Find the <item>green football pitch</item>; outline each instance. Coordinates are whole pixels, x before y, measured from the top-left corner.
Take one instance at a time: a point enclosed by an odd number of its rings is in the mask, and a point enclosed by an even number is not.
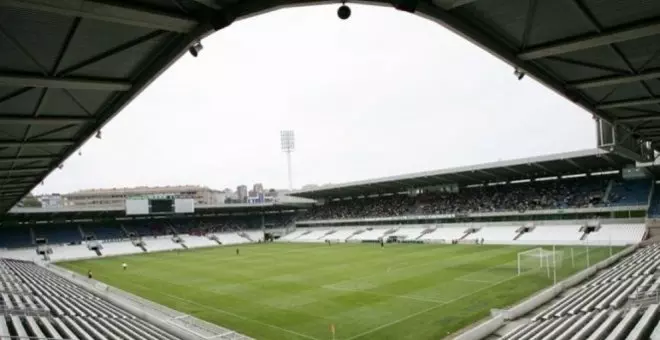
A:
[[[398,244],[381,247],[377,244],[275,244],[218,247],[188,251],[152,253],[63,263],[59,265],[85,275],[90,269],[98,280],[175,309],[258,339],[332,339],[331,325],[335,325],[335,339],[437,339],[442,338],[488,316],[492,308],[504,308],[553,283],[544,272],[531,271],[521,276],[517,276],[517,253],[534,247],[502,246]],[[557,271],[557,278],[561,279],[586,267],[587,259],[585,248],[575,247],[571,258],[571,248],[562,248],[564,261]],[[609,256],[610,248],[590,248],[589,259],[592,264]],[[122,271],[122,262],[128,263],[128,270]]]

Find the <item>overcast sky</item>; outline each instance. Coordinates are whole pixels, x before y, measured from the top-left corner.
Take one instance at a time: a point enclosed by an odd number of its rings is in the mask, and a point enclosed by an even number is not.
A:
[[[293,156],[294,185],[334,183],[595,147],[595,129],[592,116],[531,79],[516,80],[511,67],[433,22],[390,8],[351,5],[354,14],[348,21],[339,21],[334,5],[281,10],[235,23],[203,41],[204,49],[198,58],[186,55],[159,78],[103,129],[103,140],[92,139],[58,171],[54,172],[36,191],[40,193],[67,192],[85,188],[198,184],[220,189],[262,181],[266,187],[286,188],[286,160],[280,149],[279,134],[282,129],[296,130],[296,150]]]

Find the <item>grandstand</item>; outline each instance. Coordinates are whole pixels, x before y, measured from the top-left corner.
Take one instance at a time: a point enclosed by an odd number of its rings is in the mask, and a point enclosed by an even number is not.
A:
[[[269,262],[278,274],[265,280],[289,281],[288,268],[308,265],[294,255],[300,251],[322,252],[314,244],[345,245],[326,249],[358,258],[370,249],[358,245],[378,242],[412,245],[402,249],[402,258],[420,256],[436,248],[452,254],[475,251],[504,252],[508,255],[485,266],[462,260],[438,267],[466,265],[461,283],[444,283],[432,277],[433,271],[396,268],[401,280],[432,281],[436,285],[456,285],[456,294],[466,296],[480,290],[494,276],[510,281],[515,273],[515,253],[540,246],[557,247],[567,255],[561,258],[560,280],[589,266],[585,278],[606,267],[600,260],[614,262],[619,255],[625,259],[595,277],[591,283],[573,288],[577,280],[550,288],[552,293],[538,293],[545,298],[532,309],[529,300],[509,308],[482,324],[461,332],[462,339],[479,339],[491,333],[513,339],[524,339],[538,331],[545,339],[570,338],[580,330],[573,323],[589,325],[606,320],[608,324],[622,329],[616,333],[649,335],[657,322],[657,307],[653,306],[660,282],[654,278],[655,268],[660,265],[660,246],[654,245],[635,251],[635,247],[655,241],[654,206],[659,200],[655,191],[654,168],[640,168],[644,177],[627,178],[623,170],[631,164],[627,159],[594,149],[566,154],[554,155],[352,183],[296,192],[297,196],[315,199],[317,203],[197,206],[192,212],[169,215],[151,214],[133,215],[126,209],[94,210],[91,206],[77,212],[68,208],[14,208],[4,217],[0,235],[6,292],[13,291],[12,282],[24,284],[32,299],[20,295],[3,297],[7,327],[0,330],[11,335],[71,334],[82,339],[124,338],[193,339],[216,337],[220,339],[247,338],[243,333],[266,339],[264,329],[216,315],[205,319],[221,326],[213,326],[184,313],[180,313],[130,294],[145,295],[143,290],[105,272],[119,261],[142,263],[142,258],[176,263],[192,257],[205,264],[226,246],[263,243],[274,238],[282,247],[283,268]],[[304,288],[322,295],[330,292],[358,294],[353,297],[378,296],[436,304],[434,308],[442,309],[437,296],[376,289],[378,282],[345,279],[339,282]],[[532,292],[553,283],[547,279],[518,277],[513,284],[524,288],[517,298],[502,291],[503,300],[491,301],[490,308],[503,308]],[[49,297],[49,292],[32,287],[36,279],[53,284],[52,293],[72,288],[83,300],[79,303]],[[114,315],[129,315],[126,320],[157,325],[177,323],[160,329],[168,333],[161,336],[153,326],[136,335],[132,321],[116,321]],[[86,273],[91,268],[101,279],[121,288],[110,291],[70,272]],[[293,332],[318,338],[317,330],[291,328],[283,334],[271,333],[272,339],[288,339]],[[356,336],[366,331],[367,321],[351,327],[340,320],[343,330]],[[350,271],[347,263],[332,264],[310,252],[305,259]],[[225,266],[196,268],[190,264],[195,273],[220,270],[229,273],[238,269]],[[475,321],[486,316],[487,308],[464,320]],[[265,260],[257,255],[244,255],[254,264]],[[237,289],[232,281],[221,283],[229,289],[224,296]],[[393,259],[382,258],[387,273],[391,270]],[[149,276],[161,276],[168,271],[154,268]],[[433,257],[420,257],[423,266],[431,265]],[[239,277],[252,275],[249,268],[243,268]],[[60,261],[69,271],[49,264]],[[149,312],[133,313],[148,304]],[[36,310],[24,311],[33,300]],[[390,303],[392,311],[405,307]],[[450,326],[447,331],[454,332],[462,327]],[[376,263],[374,276],[382,276]],[[554,299],[553,307],[541,307]],[[384,283],[399,279],[387,276]],[[582,302],[568,305],[575,297]],[[84,298],[89,293],[102,298]],[[261,252],[246,247],[248,253]],[[214,282],[227,279],[215,276]],[[179,294],[167,289],[164,294]]]
[[[47,264],[54,259],[101,258],[88,264],[100,266],[131,253],[150,253],[129,259],[156,259],[152,263],[176,264],[170,250],[259,241],[260,234],[249,230],[268,226],[285,241],[310,243],[320,267],[337,258],[345,260],[331,276],[370,270],[384,257],[387,274],[398,256],[374,255],[365,247],[357,247],[359,256],[342,258],[351,248],[325,256],[312,244],[326,240],[347,243],[388,239],[418,243],[483,242],[507,247],[431,247],[451,259],[452,251],[483,259],[477,249],[496,252],[530,244],[594,246],[630,245],[620,256],[630,255],[609,269],[613,257],[577,276],[597,275],[591,283],[566,291],[580,280],[570,279],[515,306],[505,304],[503,312],[457,337],[476,340],[492,333],[513,339],[641,339],[657,337],[657,245],[635,247],[646,238],[656,242],[660,201],[655,185],[655,167],[643,168],[644,179],[625,179],[628,160],[651,161],[658,149],[657,46],[659,2],[643,0],[613,1],[525,1],[502,0],[372,1],[433,19],[509,63],[519,80],[529,75],[595,116],[599,146],[610,153],[587,152],[352,183],[298,193],[319,200],[320,204],[297,217],[302,207],[224,207],[208,207],[166,223],[156,216],[127,217],[125,210],[18,209],[5,213],[123,108],[176,59],[213,31],[225,28],[233,21],[277,8],[305,4],[297,1],[264,2],[182,1],[52,1],[18,0],[0,2],[3,23],[2,94],[0,156],[4,181],[0,185],[1,234],[0,293],[3,314],[0,318],[0,338],[133,339],[240,339],[241,334],[195,322],[193,318]],[[327,325],[314,324],[313,315],[340,305],[338,321],[354,320],[356,333],[339,338],[439,338],[465,325],[466,310],[477,308],[494,296],[520,293],[520,298],[540,287],[520,280],[500,291],[497,285],[475,289],[471,294],[489,290],[475,301],[465,301],[452,284],[442,287],[447,305],[460,304],[466,308],[446,311],[443,304],[420,307],[438,300],[439,292],[423,297],[365,290],[378,282],[367,280],[329,287],[344,294],[338,300],[369,296],[357,310],[338,303],[317,305],[311,313],[283,314],[283,309],[313,305],[315,289],[281,297],[296,277],[290,272],[269,277],[283,283],[261,297],[279,309],[271,310],[276,324],[265,324],[257,313],[269,306],[238,300],[255,308],[263,339],[278,331],[282,339],[328,339]],[[380,274],[379,280],[408,287],[440,280],[436,277],[421,281],[414,270],[394,268],[396,275]],[[252,264],[260,264],[259,279],[281,257],[298,266],[295,248],[290,253],[248,258]],[[230,294],[249,284],[224,283],[223,303],[238,297]],[[405,300],[400,309],[367,309],[397,299]],[[207,317],[220,313],[197,304],[187,310]],[[190,304],[171,294],[161,302],[183,308]],[[172,284],[164,279],[143,294],[157,294]],[[539,312],[538,303],[558,296],[559,300]],[[104,279],[123,284],[130,280],[109,274]],[[482,276],[472,281],[456,281],[455,286],[477,285]],[[424,263],[422,259],[402,250],[400,256]],[[305,272],[323,272],[323,268],[300,266]],[[148,274],[166,273],[172,269],[166,266]],[[213,272],[216,267],[202,267],[198,272]],[[588,172],[589,178],[567,176]],[[438,258],[432,265],[450,265]],[[486,278],[501,272],[486,270]],[[288,221],[296,214],[295,229]],[[260,218],[237,217],[253,213]],[[397,319],[380,322],[394,314]]]

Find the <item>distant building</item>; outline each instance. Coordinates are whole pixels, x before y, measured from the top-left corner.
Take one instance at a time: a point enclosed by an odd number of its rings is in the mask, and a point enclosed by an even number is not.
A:
[[[264,187],[262,183],[257,183],[253,185],[253,190],[255,194],[259,194],[264,193]]]
[[[240,185],[237,187],[236,194],[236,199],[240,202],[246,202],[247,200],[248,194],[248,190],[246,185]]]
[[[41,201],[41,206],[45,208],[50,208],[61,207],[67,205],[65,198],[61,195],[57,193],[53,194],[48,194],[40,195],[36,196],[36,198],[40,203]]]
[[[124,206],[127,198],[139,196],[157,196],[162,195],[171,196],[175,198],[181,198],[194,199],[196,204],[201,204],[208,205],[224,203],[224,196],[221,191],[213,190],[207,187],[187,185],[185,186],[142,187],[126,188],[98,189],[92,189],[82,190],[67,194],[62,195],[67,205],[80,206],[98,206],[117,207]]]

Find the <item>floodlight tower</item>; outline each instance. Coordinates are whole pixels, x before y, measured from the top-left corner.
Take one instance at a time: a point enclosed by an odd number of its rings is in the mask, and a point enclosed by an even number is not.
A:
[[[291,155],[295,148],[295,138],[293,130],[283,130],[280,132],[281,140],[281,147],[282,151],[286,154],[287,158],[288,174],[288,180],[289,190],[293,190],[292,177],[292,172]]]

